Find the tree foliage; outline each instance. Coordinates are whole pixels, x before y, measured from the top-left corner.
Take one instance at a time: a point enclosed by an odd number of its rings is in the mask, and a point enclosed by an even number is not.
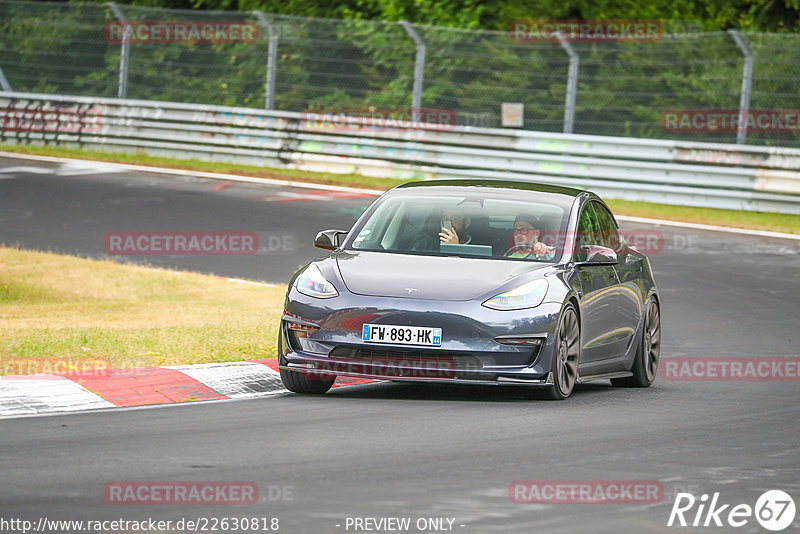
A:
[[[410,107],[416,45],[397,20],[410,20],[426,45],[422,107],[454,110],[459,125],[499,127],[501,102],[524,103],[525,129],[563,131],[569,57],[559,43],[522,43],[509,38],[508,21],[534,19],[588,20],[599,19],[655,19],[667,21],[667,29],[682,33],[654,43],[573,43],[580,58],[574,133],[647,137],[672,137],[725,142],[735,142],[735,133],[672,135],[660,129],[660,113],[672,109],[738,109],[743,65],[742,53],[724,29],[741,27],[755,56],[751,109],[800,109],[797,81],[800,76],[800,0],[479,0],[455,4],[440,0],[347,0],[340,2],[309,0],[136,0],[121,7],[131,20],[246,18],[254,23],[253,9],[264,11],[279,34],[274,107],[289,111]],[[15,90],[115,97],[119,81],[120,47],[103,41],[101,25],[115,17],[105,5],[31,2],[4,0],[0,6],[0,65]],[[130,47],[127,97],[132,98],[254,107],[264,106],[268,45],[265,31],[257,43],[225,44],[135,44]],[[752,135],[747,141],[791,145],[799,144],[795,136]],[[166,11],[162,8],[191,8],[187,11]]]
[[[392,21],[407,20],[413,23],[472,29],[507,30],[509,21],[523,19],[595,20],[600,19],[653,19],[689,22],[705,31],[733,29],[769,32],[800,32],[800,0],[521,0],[465,0],[458,2],[442,0],[176,0],[125,0],[118,3],[136,4],[156,7],[251,11],[260,10],[270,13],[309,17],[362,19]]]

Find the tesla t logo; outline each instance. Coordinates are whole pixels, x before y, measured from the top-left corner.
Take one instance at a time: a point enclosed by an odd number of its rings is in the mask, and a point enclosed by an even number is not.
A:
[[[404,288],[408,293],[409,295],[417,291],[417,288]]]

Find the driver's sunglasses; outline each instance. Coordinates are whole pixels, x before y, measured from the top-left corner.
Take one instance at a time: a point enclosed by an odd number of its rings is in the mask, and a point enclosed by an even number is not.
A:
[[[531,227],[517,228],[516,227],[512,229],[513,233],[528,233],[536,230],[537,229]]]

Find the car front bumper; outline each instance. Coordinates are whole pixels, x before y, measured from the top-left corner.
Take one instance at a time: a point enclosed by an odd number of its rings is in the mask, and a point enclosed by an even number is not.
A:
[[[535,308],[513,311],[490,310],[473,301],[462,302],[349,295],[324,300],[311,298],[290,289],[280,329],[281,345],[279,368],[311,375],[339,375],[383,380],[529,386],[546,386],[552,384],[552,356],[555,351],[555,329],[561,308],[560,303],[545,303]],[[395,325],[410,325],[442,328],[442,345],[438,347],[366,343],[361,340],[361,330],[364,323]],[[508,338],[534,338],[540,340],[537,346],[507,344]]]

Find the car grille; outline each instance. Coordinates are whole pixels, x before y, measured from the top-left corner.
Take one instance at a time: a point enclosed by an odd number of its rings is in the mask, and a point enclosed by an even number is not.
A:
[[[344,360],[352,360],[364,363],[410,367],[420,366],[429,367],[436,367],[438,363],[444,368],[459,370],[474,370],[483,368],[481,361],[476,357],[468,353],[434,351],[423,349],[403,349],[391,348],[338,346],[332,350],[328,357]]]

